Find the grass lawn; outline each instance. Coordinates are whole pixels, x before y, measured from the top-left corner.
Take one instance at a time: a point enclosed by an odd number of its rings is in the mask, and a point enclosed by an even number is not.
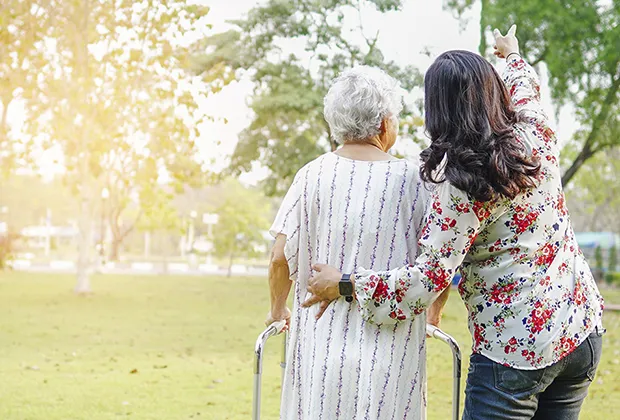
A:
[[[10,273],[0,276],[0,420],[97,420],[127,418],[145,420],[209,419],[214,420],[234,419],[245,420],[250,417],[252,390],[252,348],[257,335],[262,330],[267,304],[265,280],[257,278],[139,277],[106,276],[93,278],[94,295],[85,299],[72,295],[73,280],[71,276]],[[620,314],[607,312],[605,323],[608,330],[603,359],[583,412],[582,419],[620,418]],[[442,343],[432,341],[429,345],[429,419],[448,419],[450,415],[451,383],[451,354]],[[279,394],[279,339],[268,344],[264,378],[263,419],[276,419]],[[467,357],[470,343],[465,324],[465,310],[457,295],[450,298],[442,327],[459,341]],[[620,304],[620,291],[607,292],[608,300]]]

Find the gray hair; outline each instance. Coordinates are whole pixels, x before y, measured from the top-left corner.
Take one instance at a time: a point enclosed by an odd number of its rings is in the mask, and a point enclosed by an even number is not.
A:
[[[381,69],[367,66],[359,66],[345,71],[335,79],[324,99],[324,116],[330,128],[332,139],[341,145],[344,141],[357,141],[369,139],[379,134],[382,121],[387,118],[393,118],[398,126],[398,117],[403,107],[403,91],[398,81],[391,77]]]

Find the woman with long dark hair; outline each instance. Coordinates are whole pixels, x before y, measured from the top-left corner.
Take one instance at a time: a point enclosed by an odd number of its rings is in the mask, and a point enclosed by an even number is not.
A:
[[[379,324],[393,324],[412,318],[426,308],[449,286],[456,270],[463,274],[458,288],[468,310],[468,325],[474,341],[467,384],[464,418],[469,419],[577,419],[601,355],[603,302],[586,261],[578,247],[565,204],[561,181],[556,137],[540,104],[539,82],[534,70],[520,57],[514,25],[505,37],[496,30],[496,54],[508,61],[503,81],[489,62],[479,55],[464,51],[449,51],[438,57],[425,76],[425,100],[426,128],[432,143],[422,154],[421,178],[433,185],[431,210],[427,214],[419,245],[422,252],[414,264],[387,271],[366,270],[358,266],[351,277],[354,284],[354,304],[367,320]],[[340,297],[338,284],[343,274],[331,267],[319,264],[313,266],[317,273],[310,283],[306,306]]]

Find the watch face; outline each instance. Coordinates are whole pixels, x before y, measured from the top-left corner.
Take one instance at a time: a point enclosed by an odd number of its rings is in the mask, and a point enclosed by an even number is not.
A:
[[[351,296],[353,293],[353,284],[349,281],[341,281],[339,284],[339,290],[341,295],[344,296]]]

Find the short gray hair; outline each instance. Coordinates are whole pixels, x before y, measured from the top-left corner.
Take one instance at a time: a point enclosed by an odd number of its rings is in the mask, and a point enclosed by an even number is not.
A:
[[[372,138],[380,133],[381,122],[387,118],[393,118],[398,126],[398,117],[403,107],[403,91],[398,81],[379,68],[364,66],[359,66],[345,71],[335,79],[324,99],[324,116],[330,128],[332,139],[341,145],[344,141],[357,141]]]

